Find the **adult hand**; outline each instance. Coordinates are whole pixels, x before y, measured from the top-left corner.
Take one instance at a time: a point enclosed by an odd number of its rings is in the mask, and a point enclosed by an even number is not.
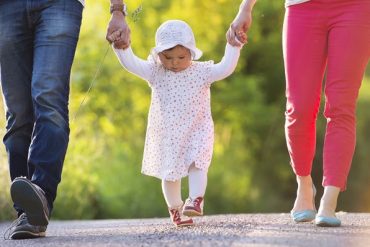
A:
[[[252,14],[250,11],[246,11],[240,10],[230,26],[226,34],[228,43],[229,43],[234,46],[238,46],[242,45],[240,43],[244,44],[247,43],[247,32],[249,29],[252,23]]]
[[[126,49],[130,44],[130,30],[126,22],[125,17],[122,12],[116,11],[115,10],[112,14],[108,27],[106,37],[107,41],[114,44],[114,48],[119,49]],[[118,38],[112,39],[112,34],[117,31],[121,32]]]

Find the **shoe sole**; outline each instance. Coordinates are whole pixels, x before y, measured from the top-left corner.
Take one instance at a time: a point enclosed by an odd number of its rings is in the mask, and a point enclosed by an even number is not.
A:
[[[182,227],[193,226],[194,224],[194,222],[190,223],[186,223],[178,225],[174,224],[176,227]]]
[[[192,224],[188,224],[176,225],[176,227],[180,228],[183,227],[187,227],[195,225],[194,224],[193,222]]]
[[[183,215],[190,217],[198,216],[202,216],[204,214],[199,212],[198,211],[192,210],[183,210]]]
[[[11,189],[11,196],[14,203],[23,209],[26,213],[28,218],[28,222],[32,225],[39,226],[44,226],[48,225],[48,218],[44,210],[44,207],[41,199],[38,193],[34,188],[31,182],[25,179],[18,179],[12,182]]]
[[[25,231],[19,231],[14,233],[9,237],[12,239],[28,239],[44,237],[46,236],[45,232],[36,233]]]
[[[298,219],[300,220],[296,219],[293,219],[295,223],[306,223],[311,222],[315,219]]]
[[[332,224],[334,223],[322,222],[315,222],[316,226],[323,227],[340,227],[341,225],[340,223],[336,223]]]

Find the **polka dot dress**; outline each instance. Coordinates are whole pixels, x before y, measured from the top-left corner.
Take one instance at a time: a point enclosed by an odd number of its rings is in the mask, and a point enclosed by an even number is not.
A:
[[[149,112],[142,169],[142,173],[148,175],[167,180],[172,181],[178,180],[188,175],[189,166],[194,162],[196,167],[203,170],[207,170],[210,164],[212,156],[214,140],[214,129],[210,106],[210,80],[211,68],[213,61],[206,62],[193,62],[191,66],[185,70],[180,72],[173,72],[165,69],[160,65],[154,65],[149,84],[152,89],[152,99]]]

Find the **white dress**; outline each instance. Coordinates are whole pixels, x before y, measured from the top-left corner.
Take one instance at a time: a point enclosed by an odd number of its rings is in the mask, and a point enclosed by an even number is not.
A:
[[[225,78],[234,71],[240,54],[240,48],[227,45],[224,57],[220,63],[216,64],[212,61],[204,62],[194,62],[186,69],[179,72],[173,72],[164,68],[160,63],[156,63],[151,59],[143,60],[135,56],[130,48],[123,50],[114,49],[122,65],[129,71],[139,76],[147,81],[152,90],[152,98],[149,113],[142,167],[143,174],[170,181],[175,181],[187,176],[190,165],[194,163],[197,168],[207,170],[210,164],[212,156],[214,139],[214,129],[210,105],[210,87],[212,82]]]

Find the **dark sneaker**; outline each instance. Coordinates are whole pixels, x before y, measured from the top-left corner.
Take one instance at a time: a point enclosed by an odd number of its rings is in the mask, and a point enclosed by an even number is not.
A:
[[[48,222],[49,212],[47,200],[45,196],[45,192],[41,188],[24,177],[18,177],[13,180],[10,188],[11,196],[14,203],[25,211],[28,221],[31,225],[38,226],[47,226]]]
[[[25,239],[34,238],[45,237],[46,228],[48,227],[44,226],[36,226],[29,224],[27,216],[25,213],[24,213],[19,216],[19,218],[14,221],[8,230],[9,234],[6,239]]]

